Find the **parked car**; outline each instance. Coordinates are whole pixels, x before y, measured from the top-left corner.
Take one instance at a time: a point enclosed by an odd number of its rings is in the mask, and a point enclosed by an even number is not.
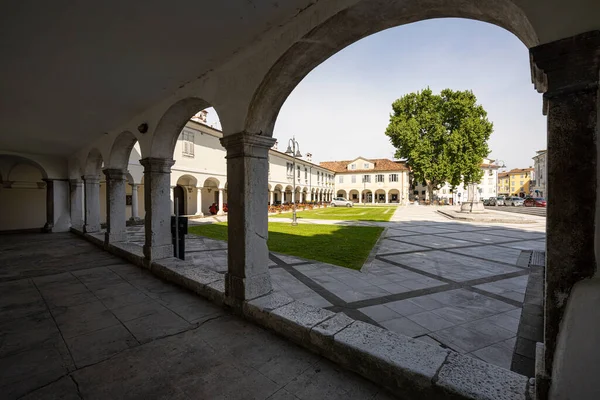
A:
[[[495,206],[496,204],[496,197],[490,197],[488,200],[488,205],[491,206]]]
[[[515,196],[511,197],[509,197],[505,199],[505,205],[510,206],[523,206],[524,200],[523,198]]]
[[[505,197],[503,196],[497,196],[495,200],[495,205],[498,206],[502,206],[506,205],[505,202]]]
[[[341,206],[344,207],[352,207],[353,205],[354,204],[350,201],[342,197],[335,197],[331,202],[331,207]]]
[[[547,204],[545,199],[540,197],[532,198],[534,197],[530,197],[526,199],[525,198],[523,206],[528,207],[546,207]]]

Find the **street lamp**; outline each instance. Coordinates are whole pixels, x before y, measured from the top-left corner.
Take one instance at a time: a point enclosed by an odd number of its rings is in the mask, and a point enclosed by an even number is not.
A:
[[[300,158],[302,156],[299,150],[299,143],[295,139],[295,135],[293,138],[289,139],[288,143],[288,147],[285,153],[293,158],[293,175],[292,173],[293,183],[292,201],[293,203],[293,215],[292,226],[297,226],[296,207],[296,201],[295,197],[296,187],[296,161],[295,163],[296,158]]]
[[[491,170],[492,165],[494,165],[498,167],[498,169],[506,168],[505,162],[501,160],[494,160],[489,166],[490,172]],[[500,171],[497,171],[496,174],[496,189],[497,191],[496,196],[499,196],[498,187],[498,172]]]

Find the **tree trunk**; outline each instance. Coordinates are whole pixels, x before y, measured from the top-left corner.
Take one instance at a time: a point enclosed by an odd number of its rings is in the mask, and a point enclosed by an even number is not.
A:
[[[427,184],[427,190],[429,195],[429,199],[430,205],[433,205],[434,197],[433,199],[433,194],[434,188],[432,182],[428,181]]]

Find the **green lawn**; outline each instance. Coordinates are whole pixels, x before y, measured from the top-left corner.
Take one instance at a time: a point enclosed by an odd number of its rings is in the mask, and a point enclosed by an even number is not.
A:
[[[375,222],[389,221],[397,207],[371,207],[365,206],[343,207],[329,207],[311,210],[297,211],[297,218],[330,220],[377,221]],[[277,218],[292,218],[292,212],[281,213],[270,217]]]
[[[271,251],[277,252],[332,264],[357,270],[361,268],[383,230],[381,227],[368,227],[346,226],[301,224],[294,227],[286,223],[269,223],[269,231],[268,246]],[[221,240],[227,240],[227,223],[217,223],[189,227],[189,233]]]

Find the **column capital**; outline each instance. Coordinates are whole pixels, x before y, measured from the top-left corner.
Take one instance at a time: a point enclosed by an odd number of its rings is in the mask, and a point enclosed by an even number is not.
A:
[[[125,171],[121,169],[114,169],[108,168],[103,170],[104,175],[105,175],[108,180],[125,180],[126,178],[126,171]]]
[[[69,179],[69,182],[71,186],[81,186],[83,185],[83,181],[80,179]]]
[[[227,152],[226,158],[229,159],[245,156],[260,158],[267,158],[269,149],[273,146],[276,141],[275,138],[253,134],[245,132],[241,132],[233,135],[226,136],[220,139],[222,145],[226,148]]]
[[[135,189],[141,185],[140,183],[129,183],[129,185],[133,188],[131,189]]]
[[[176,162],[172,159],[156,158],[148,157],[140,160],[140,164],[144,167],[144,172],[171,173],[171,168],[174,164]]]
[[[99,183],[100,179],[99,176],[93,175],[86,175],[82,176],[82,178],[85,183]]]
[[[589,90],[594,90],[598,88],[600,61],[600,30],[596,30],[537,46],[530,49],[532,80],[537,90],[545,93],[546,99],[554,96]]]

